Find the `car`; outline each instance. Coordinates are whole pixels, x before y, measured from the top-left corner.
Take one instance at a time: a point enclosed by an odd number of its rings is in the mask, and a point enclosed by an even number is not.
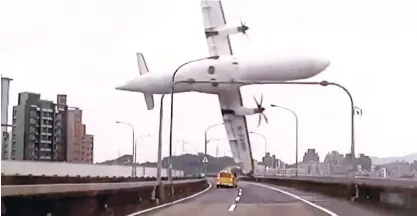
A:
[[[231,172],[226,171],[222,171],[218,173],[217,178],[217,188],[221,188],[225,187],[232,188],[237,188],[238,186],[237,184],[238,180],[235,174]]]

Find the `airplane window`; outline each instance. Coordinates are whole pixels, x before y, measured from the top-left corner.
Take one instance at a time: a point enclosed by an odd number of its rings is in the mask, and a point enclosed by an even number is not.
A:
[[[208,71],[209,74],[214,74],[215,72],[215,67],[213,66],[209,66]]]

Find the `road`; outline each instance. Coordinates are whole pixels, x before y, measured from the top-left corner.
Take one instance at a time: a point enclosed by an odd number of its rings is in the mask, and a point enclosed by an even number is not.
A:
[[[293,216],[376,216],[412,215],[408,214],[390,213],[377,209],[366,208],[362,206],[355,205],[346,200],[330,198],[313,193],[301,191],[295,189],[269,185],[246,182],[239,182],[239,188],[227,189],[219,189],[213,187],[205,193],[192,199],[164,208],[142,214],[148,216],[202,216],[221,216],[226,215],[235,216],[270,216],[274,215]],[[214,181],[210,182],[215,185]]]

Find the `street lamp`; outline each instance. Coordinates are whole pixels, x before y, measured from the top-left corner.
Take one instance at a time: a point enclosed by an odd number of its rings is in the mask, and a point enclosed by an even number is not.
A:
[[[174,89],[176,84],[175,79],[176,75],[181,68],[189,64],[200,61],[208,59],[217,59],[220,57],[218,56],[210,56],[212,57],[207,57],[196,59],[189,61],[186,62],[177,67],[172,76],[171,96],[170,109],[170,124],[169,143],[169,162],[171,170],[170,169],[171,176],[172,174],[172,151],[173,137],[173,133],[172,131],[173,127],[174,99]],[[171,201],[174,201],[174,190],[173,185],[172,178],[170,179],[171,195]]]
[[[204,156],[206,159],[207,155],[207,144],[212,140],[208,140],[207,135],[208,131],[214,127],[219,126],[225,124],[223,123],[219,123],[211,125],[210,126],[206,128],[205,132],[204,149]],[[206,176],[207,168],[207,164],[205,163],[203,164],[204,168],[204,176]]]
[[[128,125],[132,130],[132,158],[133,162],[132,169],[132,177],[135,177],[136,175],[136,160],[135,143],[135,132],[134,128],[131,123],[126,122],[116,121],[117,124],[121,124]]]
[[[264,154],[266,157],[267,149],[267,140],[265,136],[259,133],[251,131],[250,134],[254,134],[260,136],[262,139],[263,137],[264,143]],[[266,171],[266,165],[265,167],[265,173]],[[271,166],[271,164],[268,165]]]
[[[352,96],[348,89],[341,85],[337,83],[325,81],[321,81],[320,84],[320,85],[325,86],[332,85],[340,88],[345,91],[348,96],[350,100],[351,110],[351,160],[352,164],[355,157],[355,124],[354,122],[355,120],[354,115],[355,117],[355,113],[359,115],[362,115],[362,109],[359,108],[354,105],[354,101]]]
[[[158,199],[163,200],[165,199],[164,194],[164,192],[162,182],[162,177],[161,173],[162,169],[162,140],[163,120],[163,112],[164,104],[163,106],[165,95],[163,93],[160,99],[160,105],[159,122],[158,141],[157,161],[157,171],[158,195]],[[168,170],[168,178],[171,182],[172,176],[172,172],[171,170],[172,166],[170,166]]]
[[[253,134],[260,136],[262,139],[263,137],[264,143],[264,151],[266,152],[264,152],[266,156],[267,150],[267,140],[265,136],[259,133],[251,131],[250,133]]]
[[[137,161],[137,142],[139,138],[145,137],[149,137],[152,135],[148,134],[142,134],[138,136],[137,135],[135,142],[135,148],[134,153],[135,151],[135,158],[134,160],[136,164]]]
[[[295,118],[296,124],[295,128],[296,130],[296,144],[295,142],[296,150],[296,176],[298,176],[298,117],[296,113],[292,110],[285,107],[273,104],[271,104],[271,107],[281,108],[281,109],[291,112]]]
[[[216,124],[210,125],[210,126],[206,128],[205,133],[205,142],[204,140],[205,145],[204,150],[205,148],[205,157],[207,154],[207,146],[208,142],[212,141],[210,140],[208,140],[208,136],[207,135],[209,130],[213,128],[214,127],[219,126],[225,124],[223,123],[218,123]]]
[[[354,124],[354,118],[355,112],[361,113],[362,109],[354,106],[353,98],[350,92],[343,86],[337,83],[325,81],[319,81],[321,82],[313,81],[240,81],[238,80],[226,81],[208,80],[210,81],[195,80],[173,81],[172,89],[174,89],[174,86],[181,83],[192,84],[197,84],[206,83],[214,85],[220,85],[224,84],[229,85],[239,85],[262,84],[267,84],[290,85],[316,85],[325,86],[332,85],[340,88],[346,92],[349,97],[351,104],[351,155],[352,155],[351,159],[352,163],[355,156],[355,147]],[[170,133],[172,133],[172,120],[173,116],[172,113],[172,109],[171,110],[171,118]],[[171,101],[171,108],[173,108],[173,101]],[[173,77],[175,77],[175,72]]]

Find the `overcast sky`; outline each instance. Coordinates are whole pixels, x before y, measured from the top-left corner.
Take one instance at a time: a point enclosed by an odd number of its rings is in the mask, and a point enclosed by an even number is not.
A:
[[[138,75],[135,52],[143,52],[152,72],[171,70],[183,62],[208,55],[199,0],[132,0],[128,1],[92,0],[36,0],[15,0],[0,2],[0,73],[14,79],[11,85],[11,105],[17,104],[17,93],[23,91],[41,93],[44,99],[55,100],[57,94],[68,94],[68,105],[83,108],[83,119],[87,126],[87,132],[95,135],[94,160],[100,161],[131,153],[131,131],[127,126],[115,124],[117,120],[130,122],[135,126],[136,134],[151,134],[151,138],[143,137],[139,139],[138,161],[156,160],[157,138],[159,111],[159,96],[155,97],[157,105],[153,111],[147,111],[142,94],[117,91],[113,88]],[[336,1],[332,0],[254,1],[231,0],[223,1],[227,22],[238,25],[240,16],[251,29],[248,38],[240,35],[231,37],[235,55],[266,55],[274,53],[316,53],[327,57],[331,62],[329,68],[311,80],[326,80],[338,82],[350,90],[357,106],[363,109],[363,116],[356,119],[356,136],[357,152],[377,156],[398,156],[417,151],[417,135],[415,131],[417,116],[416,90],[417,20],[414,0],[366,0]],[[349,99],[343,91],[334,87],[304,86],[252,86],[242,88],[245,106],[254,106],[252,95],[259,97],[263,92],[265,104],[274,103],[294,110],[299,115],[300,159],[307,148],[317,148],[322,159],[331,149],[346,153],[350,151],[350,120]],[[185,152],[203,151],[205,127],[222,121],[217,96],[198,93],[176,94],[174,127],[174,153],[182,153],[182,140],[189,142],[185,146]],[[265,111],[271,123],[257,128],[257,116],[247,117],[250,130],[264,134],[268,139],[267,149],[287,162],[294,162],[295,129],[293,115],[274,107]],[[209,137],[222,139],[209,144],[209,153],[215,156],[217,144],[221,155],[230,153],[224,127],[217,127],[209,131]],[[250,135],[255,159],[260,159],[264,152],[263,140],[255,135]],[[168,118],[165,120],[164,155],[168,154]],[[168,107],[165,111],[167,118],[169,113]]]

